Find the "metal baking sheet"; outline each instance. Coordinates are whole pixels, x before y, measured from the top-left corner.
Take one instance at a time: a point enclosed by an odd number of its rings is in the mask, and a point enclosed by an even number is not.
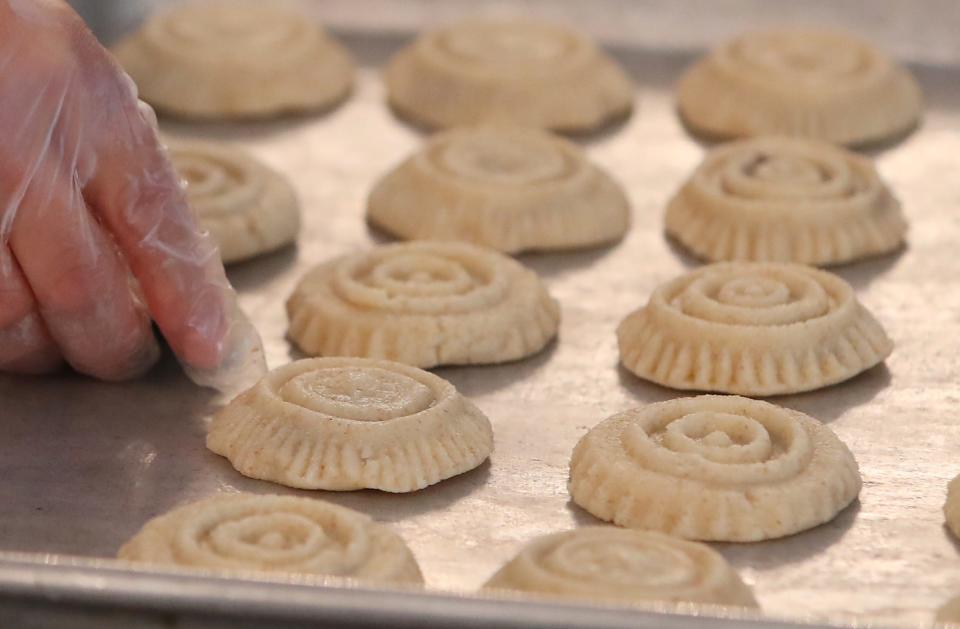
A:
[[[613,247],[578,253],[525,256],[521,260],[540,272],[564,308],[560,339],[536,357],[505,366],[437,369],[480,406],[495,424],[496,452],[481,468],[415,494],[299,492],[243,477],[203,446],[206,422],[222,399],[190,385],[169,358],[142,381],[116,386],[69,375],[40,379],[0,376],[0,617],[28,622],[40,609],[73,628],[83,614],[98,606],[97,626],[123,626],[157,612],[192,620],[273,618],[268,626],[322,619],[332,626],[391,624],[397,626],[688,626],[696,620],[535,604],[488,602],[466,597],[530,537],[596,521],[567,499],[567,464],[572,447],[588,428],[618,410],[675,397],[680,394],[638,380],[618,366],[614,328],[622,317],[645,301],[656,285],[696,265],[662,236],[664,203],[702,157],[703,147],[687,136],[674,115],[670,86],[692,55],[666,47],[642,46],[615,49],[639,85],[636,112],[627,122],[595,136],[579,139],[592,157],[625,184],[633,205],[634,225],[628,237]],[[825,526],[781,540],[743,545],[715,545],[753,586],[764,611],[772,618],[843,625],[865,622],[900,625],[931,622],[933,610],[960,589],[960,547],[943,528],[941,510],[947,481],[960,471],[960,425],[955,412],[960,396],[960,255],[960,178],[960,60],[945,46],[935,61],[913,65],[929,100],[924,126],[900,144],[876,153],[882,173],[901,199],[911,224],[908,249],[894,255],[837,269],[887,328],[897,347],[884,365],[827,390],[773,399],[827,422],[856,454],[865,481],[859,500]],[[431,590],[455,593],[455,597],[131,573],[106,560],[148,519],[183,502],[224,491],[306,493],[366,512],[396,529],[415,551]],[[407,37],[365,28],[343,35],[363,66],[351,100],[327,115],[241,125],[161,122],[170,136],[211,138],[244,147],[289,177],[301,195],[305,221],[299,246],[229,269],[243,306],[262,332],[271,367],[299,357],[286,340],[285,299],[302,273],[317,262],[385,240],[363,222],[364,198],[374,179],[416,147],[423,137],[390,114],[376,69]],[[911,12],[907,3],[868,3]],[[342,2],[334,16],[353,26]]]

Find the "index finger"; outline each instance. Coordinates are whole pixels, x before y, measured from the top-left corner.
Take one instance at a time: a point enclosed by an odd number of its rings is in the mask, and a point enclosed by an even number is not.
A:
[[[97,93],[98,101],[110,103],[109,124],[99,125],[95,145],[91,177],[84,187],[84,196],[115,238],[142,289],[149,311],[176,354],[188,364],[201,369],[214,369],[224,360],[233,298],[216,246],[209,235],[202,231],[188,205],[177,175],[169,162],[153,128],[140,112],[135,95],[125,84],[118,70],[109,67],[107,93]]]
[[[90,187],[92,203],[115,237],[143,291],[150,312],[175,352],[188,363],[196,367],[211,368],[219,364],[227,325],[227,303],[229,287],[215,246],[210,237],[202,232],[190,211],[174,174],[157,146],[146,144],[136,148],[129,146],[116,148],[112,155],[102,159]]]

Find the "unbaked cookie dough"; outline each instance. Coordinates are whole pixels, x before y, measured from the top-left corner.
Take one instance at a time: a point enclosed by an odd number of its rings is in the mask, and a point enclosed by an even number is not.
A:
[[[161,111],[185,117],[202,118],[252,118],[323,109],[343,100],[351,88],[354,72],[353,63],[345,49],[326,34],[320,25],[298,11],[271,3],[231,0],[196,0],[180,4],[151,16],[140,29],[119,43],[112,51],[138,86],[140,97]]]
[[[447,381],[424,370],[393,362],[356,358],[321,358],[301,360],[274,370],[214,416],[207,435],[207,448],[225,457],[244,475],[298,488],[334,490],[375,489],[392,492],[412,492],[480,466],[493,450],[493,430],[487,417]]]
[[[507,126],[486,126],[456,129],[436,136],[427,145],[381,179],[370,193],[367,214],[372,224],[404,239],[456,240],[470,242],[510,253],[532,250],[568,249],[595,246],[621,238],[629,226],[629,204],[621,186],[588,160],[582,150],[568,141],[538,130]]]
[[[884,184],[870,159],[820,141],[782,137],[765,137],[735,142],[713,149],[669,203],[666,214],[666,231],[699,257],[712,261],[732,260],[794,262],[815,265],[834,265],[894,251],[902,246],[907,227],[899,203]]]
[[[947,498],[943,508],[946,523],[948,527],[954,535],[960,538],[960,474],[948,483],[948,489]]]
[[[188,202],[197,214],[202,226],[209,231],[218,244],[223,263],[242,261],[293,243],[300,229],[300,210],[296,193],[284,177],[235,147],[208,142],[175,140],[168,142],[168,154],[176,170],[186,183]]]
[[[651,532],[619,529],[602,526],[592,526],[536,538],[526,546],[485,584],[485,588],[514,590],[551,595],[566,598],[630,604],[651,601],[685,602],[752,607],[758,606],[752,593],[721,555],[705,545]]]
[[[401,538],[387,527],[377,523],[364,514],[320,500],[286,496],[242,494],[223,494],[182,506],[149,521],[118,553],[119,559],[151,564],[236,571],[262,571],[327,575],[379,582],[422,584],[423,579],[415,558]]]
[[[747,33],[723,45],[693,65],[681,78],[678,88],[678,106],[681,116],[693,130],[708,136],[724,138],[774,134],[805,136],[842,144],[861,144],[889,139],[905,133],[917,124],[922,112],[922,96],[915,80],[906,70],[866,42],[846,33],[821,30],[786,29]]]
[[[960,596],[956,596],[945,603],[937,612],[935,619],[937,623],[947,624],[953,627],[960,626]]]
[[[398,112],[420,124],[436,128],[468,125],[494,120],[562,131],[590,131],[627,114],[632,107],[633,85],[616,62],[581,34],[558,25],[525,19],[473,19],[421,35],[416,41],[399,52],[390,62],[385,75],[389,101]]]
[[[858,467],[850,451],[827,426],[803,414],[760,401],[734,396],[707,395],[668,401],[616,414],[590,430],[575,447],[571,461],[570,490],[573,501],[597,517],[626,527],[657,530],[689,539],[736,542],[758,541],[794,534],[831,520],[856,498],[862,485]]]
[[[850,285],[836,275],[799,264],[755,263],[713,263],[657,287],[647,305],[624,318],[617,331],[621,361],[626,368],[640,377],[674,389],[713,391],[754,396],[765,396],[813,390],[844,381],[882,362],[894,348],[880,324],[857,299]]]
[[[424,368],[445,364],[478,364],[507,362],[538,353],[557,334],[561,309],[535,273],[503,254],[464,243],[419,241],[378,247],[366,252],[342,257],[314,268],[305,275],[287,302],[291,339],[308,355],[384,358]]]

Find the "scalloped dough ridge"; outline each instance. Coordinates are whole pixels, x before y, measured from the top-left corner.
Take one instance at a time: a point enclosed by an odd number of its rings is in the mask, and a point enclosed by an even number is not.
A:
[[[836,275],[798,264],[738,263],[711,264],[657,287],[647,305],[624,318],[617,330],[622,365],[639,377],[674,389],[712,391],[753,396],[767,396],[813,390],[844,381],[884,361],[894,347],[880,324],[856,298],[850,285]]]
[[[625,527],[656,530],[690,539],[714,541],[751,542],[791,535],[831,520],[857,497],[862,484],[857,464],[849,450],[828,427],[805,415],[761,401],[734,396],[707,395],[669,401],[619,413],[598,424],[579,441],[572,454],[569,490],[574,501],[595,516]]]
[[[454,129],[432,138],[426,146],[383,177],[374,187],[368,199],[367,217],[375,225],[403,239],[461,240],[511,253],[532,250],[570,249],[595,246],[619,239],[628,229],[630,217],[629,203],[621,187],[611,177],[589,161],[584,153],[573,143],[538,130],[499,125]]]
[[[783,137],[764,137],[726,144],[711,151],[693,175],[671,199],[666,212],[666,231],[693,253],[708,261],[758,261],[793,262],[821,266],[839,264],[894,251],[903,245],[907,225],[898,202],[880,178],[871,160],[823,142]]]
[[[493,451],[493,433],[489,419],[446,380],[417,368],[392,362],[355,358],[323,358],[301,360],[274,370],[215,415],[208,430],[207,447],[228,459],[241,474],[295,488],[344,491],[369,488],[392,492],[413,492],[479,466]]]
[[[310,17],[285,7],[247,0],[201,0],[180,4],[152,15],[140,29],[119,42],[111,51],[138,86],[140,97],[161,111],[184,117],[201,119],[273,117],[284,114],[325,109],[341,101],[350,92],[355,66],[345,48],[331,37]]]
[[[593,130],[629,113],[632,107],[633,87],[629,78],[612,58],[579,33],[550,23],[526,19],[472,19],[423,34],[391,59],[385,73],[389,102],[399,113],[422,125],[433,128],[444,128],[496,121],[561,131],[580,132]]]
[[[382,358],[425,368],[443,364],[488,364],[517,360],[541,351],[558,332],[560,308],[535,273],[503,254],[464,243],[422,241],[379,246],[364,253],[342,257],[314,268],[305,275],[287,302],[291,338],[308,355]]]
[[[652,532],[618,529],[602,526],[588,526],[565,532],[542,536],[531,541],[512,559],[490,578],[483,588],[506,589],[545,594],[564,598],[623,603],[639,603],[649,601],[687,602],[752,607],[758,606],[752,593],[723,557],[705,545]]]
[[[372,520],[364,514],[320,500],[297,497],[240,493],[217,495],[179,507],[152,519],[119,550],[118,558],[132,562],[240,572],[259,571],[327,575],[385,583],[422,584],[423,579],[416,560],[402,539],[389,528]]]
[[[839,144],[858,145],[890,139],[907,132],[917,124],[922,114],[922,95],[914,78],[901,66],[869,44],[847,33],[825,30],[799,29],[782,29],[747,33],[722,45],[689,68],[679,81],[677,103],[681,117],[696,132],[711,137],[726,138],[779,134],[817,138]]]

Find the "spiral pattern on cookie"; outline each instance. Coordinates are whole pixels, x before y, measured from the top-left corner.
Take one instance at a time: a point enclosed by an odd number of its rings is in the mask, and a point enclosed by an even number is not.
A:
[[[375,367],[356,367],[346,366],[319,369],[298,374],[282,385],[277,392],[281,398],[315,412],[356,421],[382,421],[414,414],[429,408],[436,400],[434,393],[429,387],[411,377],[397,372]]]
[[[185,144],[172,144],[168,149],[169,156],[176,170],[186,183],[186,191],[192,206],[196,208],[202,217],[220,217],[248,212],[257,202],[263,191],[263,182],[259,174],[252,170],[248,161],[230,154],[224,149],[217,148],[211,145],[205,146],[195,143]]]
[[[350,574],[370,558],[371,542],[363,527],[364,519],[314,504],[277,499],[270,502],[268,511],[259,501],[240,501],[199,510],[181,524],[173,541],[176,554],[186,563],[205,566],[240,567],[253,564],[277,569],[320,570],[336,574]]]
[[[753,33],[737,39],[721,50],[719,60],[732,71],[758,75],[764,80],[777,83],[785,87],[813,86],[824,85],[831,86],[842,83],[852,83],[870,80],[879,72],[887,68],[885,59],[872,48],[853,38],[830,32],[778,31]]]
[[[842,282],[829,281],[825,276],[812,274],[799,265],[714,265],[684,282],[677,282],[662,293],[662,297],[672,308],[689,317],[711,323],[747,326],[782,326],[800,323],[829,315],[839,304],[852,300],[852,291]]]
[[[421,578],[416,563],[401,539],[363,514],[319,500],[292,497],[238,494],[217,496],[184,506],[152,520],[120,550],[119,558],[144,562],[219,569],[279,571],[418,582]]]
[[[892,344],[880,324],[856,298],[850,285],[836,275],[799,264],[730,262],[708,265],[657,287],[648,304],[624,318],[617,331],[622,363],[637,375],[671,387],[757,396],[811,390],[845,380],[879,363],[892,351]]]
[[[674,588],[692,585],[698,581],[699,573],[706,567],[705,554],[693,552],[683,544],[652,536],[628,535],[609,535],[609,531],[601,529],[592,535],[569,536],[550,548],[542,549],[533,559],[535,565],[544,571],[546,578],[554,577],[574,583],[585,582],[595,586],[650,588]]]
[[[239,3],[242,10],[237,10],[237,3],[212,0],[181,7],[158,15],[147,23],[146,34],[155,46],[176,54],[190,54],[194,63],[231,60],[242,47],[245,63],[267,54],[262,63],[278,67],[282,64],[298,61],[310,56],[317,48],[320,36],[319,27],[295,12],[248,2]]]
[[[621,412],[597,424],[578,442],[571,457],[570,490],[573,500],[598,518],[631,528],[654,530],[690,539],[721,541],[758,541],[792,534],[831,520],[857,496],[862,484],[857,465],[848,448],[826,426],[806,415],[761,401],[735,396],[704,395],[673,400]]]
[[[509,134],[477,129],[471,133],[456,133],[430,147],[424,158],[431,167],[452,178],[510,186],[528,186],[556,182],[570,178],[578,170],[579,162],[566,148],[563,144],[549,137],[518,130]]]
[[[685,601],[748,605],[755,604],[749,591],[721,557],[707,546],[655,533],[615,529],[606,527],[585,527],[573,531],[546,536],[533,541],[487,583],[487,587],[509,588],[535,592],[575,595],[595,599],[640,601],[647,600]]]
[[[918,84],[908,72],[877,49],[854,36],[836,31],[786,28],[746,34],[726,43],[690,68],[678,82],[678,111],[691,130],[715,139],[753,137],[774,134],[821,139],[836,144],[857,145],[893,139],[914,127],[922,112],[922,97]]]
[[[475,68],[503,68],[513,72],[524,69],[547,68],[555,64],[569,63],[584,51],[585,44],[577,35],[567,30],[547,24],[520,20],[509,21],[483,20],[458,24],[434,34],[428,41],[434,53],[448,63]]]
[[[792,262],[816,265],[837,264],[896,250],[902,244],[907,227],[898,201],[884,184],[870,160],[822,141],[770,136],[729,143],[712,150],[690,178],[671,199],[666,212],[666,231],[697,255],[712,261],[738,260]]]
[[[358,358],[336,357],[299,360],[274,370],[253,387],[214,416],[206,436],[209,449],[228,458],[237,470],[246,475],[290,486],[310,489],[347,490],[370,488],[394,492],[414,491],[477,467],[491,452],[493,445],[492,425],[483,413],[444,379],[417,368],[393,362]]]
[[[871,166],[852,153],[847,153],[825,144],[808,141],[780,138],[767,140],[756,140],[732,144],[709,157],[694,177],[694,184],[705,192],[717,195],[732,203],[756,204],[765,203],[806,202],[817,205],[810,210],[829,204],[835,211],[843,212],[843,204],[859,200],[864,201],[871,195],[878,193],[881,185]],[[795,208],[799,221],[803,220],[803,209]]]
[[[725,404],[723,398],[708,402],[704,400],[686,405],[682,410],[668,406],[651,406],[626,428],[622,437],[625,448],[633,459],[645,468],[664,474],[707,482],[727,482],[741,484],[782,482],[794,477],[808,465],[812,452],[809,437],[797,420],[785,410],[769,405],[742,406]]]
[[[497,259],[491,254],[479,249],[444,243],[414,243],[379,248],[368,255],[344,260],[335,270],[334,287],[338,295],[344,300],[363,307],[400,313],[437,314],[465,313],[491,306],[502,300],[507,292],[507,280]]]
[[[287,303],[291,338],[308,354],[316,356],[352,356],[386,359],[426,368],[442,364],[478,364],[514,360],[541,350],[556,333],[560,309],[536,274],[502,253],[460,242],[426,240],[378,247],[369,251],[332,260],[309,271],[299,283]]]
[[[400,50],[390,61],[385,74],[388,97],[397,112],[420,125],[435,128],[463,127],[492,121],[509,122],[525,127],[569,131],[594,129],[630,111],[634,91],[630,80],[620,67],[583,35],[564,27],[522,18],[502,19],[472,19],[421,35],[413,44]]]

